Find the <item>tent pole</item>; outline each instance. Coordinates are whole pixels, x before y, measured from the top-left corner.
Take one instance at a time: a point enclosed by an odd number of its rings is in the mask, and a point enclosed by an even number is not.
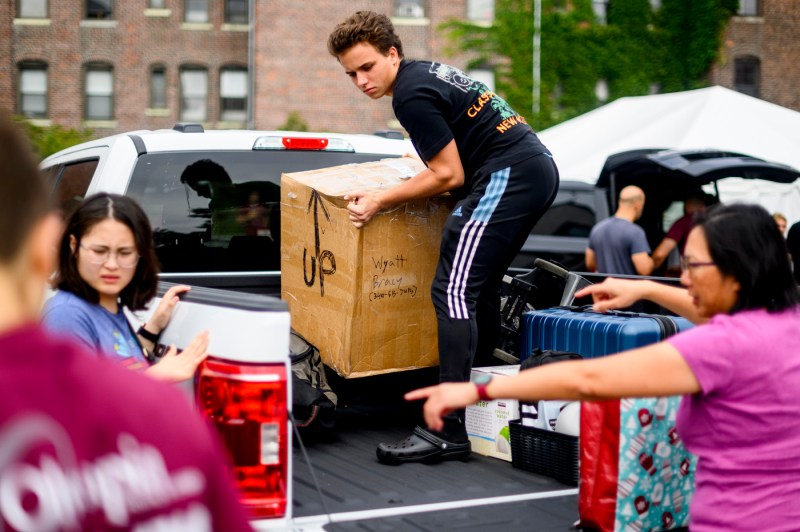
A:
[[[537,120],[540,110],[541,70],[541,0],[534,0],[533,13],[533,55],[532,59],[533,69],[532,75],[533,79],[532,110],[533,116],[533,120]]]

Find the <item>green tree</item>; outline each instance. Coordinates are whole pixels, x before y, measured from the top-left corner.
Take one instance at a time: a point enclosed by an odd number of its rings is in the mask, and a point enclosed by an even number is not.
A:
[[[34,150],[39,158],[43,159],[52,154],[64,149],[95,138],[93,130],[66,128],[60,125],[44,126],[38,126],[33,124],[24,117],[17,116],[12,118],[28,137]]]
[[[280,130],[304,132],[308,131],[308,126],[307,122],[303,119],[302,115],[297,111],[291,111],[288,115],[285,123],[279,127]]]
[[[663,89],[667,92],[697,88],[705,85],[705,76],[716,58],[721,44],[721,36],[727,21],[738,10],[739,0],[695,0],[688,2],[681,0],[663,0],[662,6],[657,15],[656,20],[660,31],[659,40],[663,53],[660,58],[664,74],[662,80]]]
[[[450,52],[468,52],[472,58],[467,68],[489,66],[494,67],[497,91],[537,129],[542,129],[588,111],[602,104],[595,94],[596,83],[602,79],[608,83],[610,101],[619,97],[646,94],[654,83],[666,92],[704,86],[707,72],[716,57],[725,24],[738,7],[738,0],[662,0],[661,8],[654,12],[649,0],[611,0],[605,24],[597,23],[591,0],[574,0],[568,10],[564,0],[542,0],[540,112],[533,117],[533,0],[495,0],[495,21],[490,28],[459,20],[447,21],[441,28],[448,38]]]

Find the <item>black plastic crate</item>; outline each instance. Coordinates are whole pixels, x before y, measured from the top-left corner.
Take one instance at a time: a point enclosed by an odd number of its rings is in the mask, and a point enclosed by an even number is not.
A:
[[[512,466],[518,468],[553,478],[567,485],[577,486],[579,478],[579,437],[523,425],[520,420],[511,420],[509,424],[510,430],[510,440],[512,455]]]

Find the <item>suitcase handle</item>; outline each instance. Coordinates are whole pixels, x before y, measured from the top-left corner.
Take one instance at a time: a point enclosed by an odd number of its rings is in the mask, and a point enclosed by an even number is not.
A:
[[[575,305],[561,305],[559,306],[553,307],[554,309],[565,310],[575,312],[593,312],[593,305],[585,305],[581,306]]]
[[[643,317],[652,318],[653,314],[616,310],[608,310],[603,313],[600,313],[593,310],[593,304],[580,306],[572,305],[566,305],[554,307],[554,308],[576,312],[590,312],[612,316],[627,317],[631,318],[634,317]]]
[[[662,332],[661,336],[662,340],[677,333],[677,328],[673,320],[666,316],[660,316],[651,314],[616,310],[609,310],[602,314],[613,316],[628,318],[649,318],[657,321]],[[554,308],[579,313],[587,313],[591,312],[601,314],[594,311],[592,305],[576,306],[567,306],[552,307]]]
[[[569,272],[565,269],[559,266],[548,261],[544,260],[540,258],[536,258],[534,262],[534,267],[537,267],[549,272],[563,279],[567,279]]]
[[[565,284],[564,289],[559,304],[562,305],[569,305],[574,301],[576,292],[592,283],[581,276],[570,272],[559,266],[543,259],[537,258],[534,262],[534,266],[550,273],[564,280]]]

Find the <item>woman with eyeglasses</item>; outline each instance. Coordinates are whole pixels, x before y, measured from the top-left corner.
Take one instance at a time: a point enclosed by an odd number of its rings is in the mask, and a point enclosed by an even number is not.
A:
[[[59,267],[53,283],[58,290],[45,306],[42,322],[49,330],[71,336],[101,355],[111,357],[130,369],[144,371],[157,378],[175,382],[191,378],[198,364],[207,356],[208,333],[200,333],[179,355],[172,345],[156,365],[153,352],[162,330],[167,326],[180,294],[188,290],[189,286],[177,286],[169,289],[147,322],[135,332],[122,309],[126,307],[132,311],[143,310],[156,293],[158,265],[154,250],[151,225],[141,207],[133,199],[115,194],[102,193],[86,198],[68,220],[59,247]]]
[[[644,280],[609,279],[578,292],[577,297],[593,295],[595,311],[623,308],[642,298],[654,302],[701,325],[656,344],[597,359],[556,363],[478,385],[471,383],[445,384],[409,392],[407,400],[427,399],[424,409],[426,422],[434,431],[440,427],[443,414],[478,401],[499,398],[597,400],[629,397],[683,395],[676,426],[686,448],[699,458],[696,474],[696,489],[690,508],[690,529],[694,532],[710,530],[797,530],[800,519],[800,426],[796,419],[800,408],[800,297],[794,282],[784,240],[769,212],[757,205],[735,204],[714,208],[698,221],[688,237],[682,262],[681,288]]]

